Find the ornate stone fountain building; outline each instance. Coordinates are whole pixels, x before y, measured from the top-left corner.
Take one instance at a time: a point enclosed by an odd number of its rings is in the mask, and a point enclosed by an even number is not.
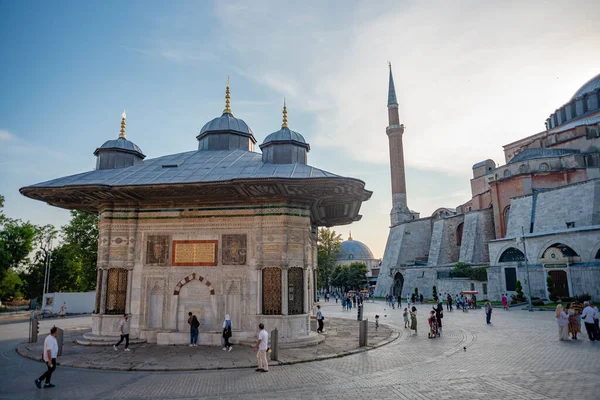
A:
[[[118,139],[108,141],[95,151],[97,158],[96,170],[41,183],[20,189],[23,195],[63,208],[99,213],[98,273],[95,311],[93,318],[93,336],[107,337],[119,334],[118,323],[123,313],[131,313],[131,335],[160,345],[189,343],[188,312],[196,313],[200,322],[200,344],[220,344],[221,326],[225,314],[231,314],[235,341],[252,340],[261,321],[269,329],[278,328],[283,342],[310,340],[309,311],[314,303],[317,259],[317,227],[347,224],[360,219],[360,205],[372,196],[362,181],[333,174],[305,164],[310,147],[302,135],[288,128],[286,107],[281,129],[269,135],[260,146],[262,153],[254,152],[256,141],[252,131],[244,121],[234,117],[230,108],[228,86],[224,114],[205,124],[197,136],[198,149],[146,160],[141,149],[125,137],[125,115],[123,115],[121,134]]]

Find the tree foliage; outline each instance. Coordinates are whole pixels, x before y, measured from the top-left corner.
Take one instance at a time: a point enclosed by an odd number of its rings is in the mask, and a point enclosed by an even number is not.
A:
[[[332,286],[341,288],[343,291],[359,289],[367,282],[366,276],[368,269],[366,264],[362,262],[354,262],[349,265],[340,265],[336,266],[332,274],[331,284]]]
[[[450,276],[454,278],[466,278],[478,281],[487,282],[487,266],[481,267],[472,267],[466,263],[459,262],[455,266],[451,272],[450,271]]]
[[[432,295],[434,300],[437,301],[438,301],[438,296],[437,289],[436,285],[433,285],[432,290]]]
[[[336,271],[335,264],[336,256],[341,250],[342,237],[333,230],[326,228],[321,228],[318,232],[318,242],[317,246],[318,252],[318,288],[328,288],[332,283],[332,279],[335,269]]]

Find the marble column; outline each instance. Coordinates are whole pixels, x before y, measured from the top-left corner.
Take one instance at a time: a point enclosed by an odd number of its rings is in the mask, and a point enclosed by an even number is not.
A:
[[[288,285],[288,270],[289,269],[285,268],[281,270],[281,306],[282,310],[281,311],[282,315],[288,315],[288,290],[289,292]]]
[[[308,271],[305,267],[303,270],[303,309],[304,313],[309,313],[309,300],[308,279]]]
[[[263,286],[263,282],[262,269],[258,269],[258,276],[257,283],[258,287],[257,294],[256,302],[257,310],[257,314],[261,314],[263,313],[262,306]]]
[[[102,280],[101,295],[100,314],[104,314],[106,311],[106,307],[107,287],[108,271],[106,268],[104,271],[103,269]]]
[[[133,270],[129,269],[127,272],[127,284],[126,303],[125,312],[129,314],[130,312],[131,314],[131,300],[132,284],[132,280]]]

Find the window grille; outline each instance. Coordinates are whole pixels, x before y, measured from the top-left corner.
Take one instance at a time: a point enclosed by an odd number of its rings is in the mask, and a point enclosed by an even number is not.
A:
[[[112,268],[108,270],[106,305],[106,314],[124,314],[125,312],[126,304],[128,271],[126,269],[118,268]]]
[[[303,269],[299,267],[288,268],[288,314],[290,315],[303,314],[304,312],[303,279]]]
[[[281,269],[271,267],[262,269],[262,286],[263,292],[262,297],[263,303],[262,315],[281,315]]]

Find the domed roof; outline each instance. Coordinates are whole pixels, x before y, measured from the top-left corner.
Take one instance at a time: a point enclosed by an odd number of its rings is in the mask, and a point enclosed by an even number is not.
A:
[[[267,136],[264,140],[263,145],[273,142],[287,142],[292,141],[297,142],[303,145],[308,146],[308,144],[300,133],[293,131],[287,127],[283,127],[278,131],[272,133]]]
[[[201,130],[199,136],[201,136],[205,133],[213,131],[233,131],[238,132],[249,135],[253,135],[253,133],[249,126],[241,119],[235,117],[231,113],[225,112],[219,117],[215,118],[204,125]]]
[[[95,154],[99,153],[99,150],[110,149],[114,149],[121,150],[143,154],[141,148],[134,143],[130,141],[123,137],[119,137],[118,139],[114,139],[106,141],[103,145],[96,149]]]
[[[341,251],[336,256],[336,260],[366,260],[375,258],[372,253],[370,249],[362,242],[353,240],[351,236],[348,240],[341,243]]]
[[[572,99],[574,99],[583,96],[584,94],[592,92],[598,89],[600,89],[600,74],[598,74],[587,82],[573,95]]]

